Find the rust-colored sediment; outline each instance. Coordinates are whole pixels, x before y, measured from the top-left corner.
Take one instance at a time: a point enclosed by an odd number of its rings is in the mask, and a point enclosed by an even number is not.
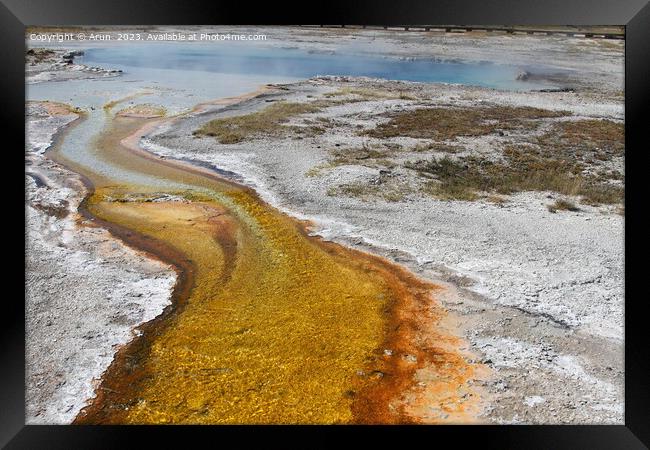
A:
[[[470,383],[481,376],[480,367],[469,363],[459,350],[463,343],[449,331],[448,316],[432,297],[440,287],[417,279],[413,274],[389,261],[307,235],[307,224],[288,217],[266,204],[251,190],[205,172],[150,155],[137,147],[137,138],[160,121],[137,118],[114,117],[98,140],[98,148],[117,165],[196,186],[188,191],[167,191],[183,201],[148,202],[145,196],[161,190],[139,185],[112,185],[110,180],[87,173],[95,189],[83,205],[83,211],[129,244],[173,265],[180,274],[171,305],[158,318],[139,327],[142,334],[120,350],[98,386],[95,400],[76,417],[75,424],[160,423],[433,423],[474,421],[480,409],[480,394]]]
[[[367,424],[390,424],[413,423],[427,424],[446,423],[478,423],[483,404],[482,391],[472,383],[489,377],[487,369],[483,365],[467,362],[474,356],[461,350],[468,344],[454,334],[452,320],[435,299],[435,293],[444,288],[419,279],[406,270],[382,259],[372,257],[376,265],[383,268],[385,277],[390,279],[397,295],[386,315],[386,329],[384,342],[377,352],[379,356],[369,375],[379,381],[366,386],[356,397],[352,407],[356,423]]]

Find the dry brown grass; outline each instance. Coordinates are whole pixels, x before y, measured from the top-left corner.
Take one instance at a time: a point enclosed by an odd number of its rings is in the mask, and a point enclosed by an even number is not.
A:
[[[324,94],[324,97],[329,98],[341,96],[355,96],[359,98],[352,101],[367,100],[386,100],[391,99],[412,100],[416,100],[416,97],[404,91],[396,90],[387,90],[363,88],[343,88],[337,91]]]
[[[569,196],[582,196],[584,202],[589,204],[614,203],[622,201],[624,193],[623,187],[604,183],[598,183],[591,178],[580,175],[579,166],[568,161],[541,157],[523,150],[517,151],[510,149],[504,162],[495,162],[475,157],[452,159],[446,156],[442,158],[435,158],[406,163],[405,167],[413,170],[426,177],[435,179],[424,184],[423,191],[444,199],[473,200],[479,198],[478,192],[506,195],[524,191],[552,191]]]
[[[518,147],[510,145],[504,148],[502,161],[494,161],[473,156],[453,159],[448,157],[408,162],[404,165],[431,180],[424,185],[423,190],[440,198],[470,200],[479,198],[478,192],[492,194],[510,194],[523,191],[551,191],[570,196],[581,196],[584,204],[621,203],[624,193],[623,185],[611,181],[623,181],[623,175],[619,170],[598,169],[600,162],[624,155],[624,127],[622,123],[606,120],[589,119],[552,123],[549,131],[530,140],[530,145]],[[534,131],[541,123],[540,119],[562,117],[570,113],[523,107],[478,107],[474,108],[430,108],[390,114],[391,120],[363,133],[378,138],[401,136],[436,140],[415,147],[414,151],[455,153],[462,148],[439,141],[448,141],[460,136],[480,136],[505,130]]]
[[[498,205],[502,205],[508,202],[507,201],[504,197],[503,197],[496,195],[489,195],[484,199],[488,202]]]
[[[600,204],[614,204],[623,202],[624,198],[624,187],[620,185],[614,185],[602,183],[599,184],[592,182],[584,185],[580,190],[579,194],[583,197],[581,202],[591,205],[596,206]]]
[[[584,120],[556,122],[549,131],[532,141],[546,151],[570,158],[577,158],[583,161],[594,159],[602,161],[607,161],[615,157],[623,156],[625,147],[624,124],[608,120],[588,119]]]
[[[417,153],[429,152],[438,152],[454,154],[464,150],[462,146],[450,145],[442,143],[436,142],[432,142],[424,144],[419,144],[410,150]]]
[[[82,115],[86,113],[80,108],[64,103],[46,100],[47,101],[28,101],[28,103],[40,104],[47,110],[48,114],[56,116],[59,115],[66,115],[73,114]]]
[[[431,158],[405,162],[404,167],[411,169],[428,180],[422,185],[422,191],[441,199],[460,200],[471,200],[526,191],[552,191],[567,196],[580,196],[583,203],[595,205],[619,203],[623,200],[624,188],[619,182],[623,177],[620,172],[608,169],[595,170],[595,159],[581,157],[588,152],[606,152],[619,155],[624,151],[622,125],[611,121],[590,120],[553,123],[551,132],[545,134],[534,143],[520,146],[508,145],[504,148],[501,160],[492,160],[477,156]],[[535,118],[554,117],[565,114],[530,108],[478,108],[478,112],[458,117],[458,110],[444,109],[411,111],[418,114],[399,113],[379,132],[385,137],[399,134],[448,140],[462,134],[475,134],[490,133],[500,129],[522,127],[536,128]],[[389,159],[394,153],[383,144],[366,145],[360,148],[334,150],[331,165],[350,164],[365,165],[370,167],[395,166]],[[415,147],[416,151],[425,152],[430,151],[454,154],[463,148],[435,141]],[[366,197],[377,188],[354,185],[337,191],[346,195]],[[438,128],[433,130],[422,126],[434,116],[438,121]],[[576,158],[576,145],[580,151]]]
[[[194,135],[216,137],[219,142],[223,144],[237,143],[247,139],[267,135],[277,135],[289,131],[295,131],[296,126],[292,128],[282,125],[293,117],[303,114],[316,112],[327,106],[322,103],[301,103],[277,102],[259,111],[246,115],[216,119],[208,122],[194,132]]]
[[[395,152],[380,145],[371,145],[364,143],[361,147],[345,148],[336,148],[329,151],[333,158],[330,162],[333,165],[358,164],[363,161],[367,162],[370,160],[384,159],[393,155]]]
[[[558,199],[552,204],[547,206],[548,210],[553,213],[556,213],[557,211],[564,210],[575,212],[580,211],[580,210],[575,204],[568,200],[564,199]]]
[[[358,198],[364,201],[368,201],[377,198],[381,198],[389,202],[395,202],[403,200],[412,190],[406,185],[395,183],[386,183],[376,184],[361,182],[343,184],[335,187],[330,187],[327,191],[327,195],[336,197],[341,196],[353,197]]]
[[[400,136],[429,139],[446,140],[461,136],[478,136],[490,134],[502,130],[509,130],[537,125],[531,120],[536,119],[561,117],[571,114],[563,111],[553,111],[529,107],[494,106],[493,107],[457,108],[425,108],[396,113],[388,113],[389,121],[362,133],[366,135],[378,138],[387,138]]]

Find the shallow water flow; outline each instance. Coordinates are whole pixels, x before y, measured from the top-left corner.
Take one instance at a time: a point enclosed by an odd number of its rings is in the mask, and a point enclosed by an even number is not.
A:
[[[177,254],[186,262],[188,288],[182,298],[176,298],[175,309],[150,326],[131,346],[123,350],[105,375],[96,400],[77,419],[77,423],[338,423],[364,420],[372,411],[376,420],[395,422],[410,421],[398,410],[385,417],[391,396],[384,394],[374,398],[384,385],[389,391],[398,379],[402,385],[417,367],[392,368],[391,378],[372,375],[386,372],[393,366],[382,358],[381,343],[388,339],[412,354],[418,351],[409,340],[397,339],[387,325],[400,307],[421,300],[422,290],[430,289],[382,261],[308,236],[301,224],[263,203],[251,190],[130,152],[121,142],[148,121],[144,119],[109,118],[107,128],[96,138],[96,156],[109,160],[117,168],[169,181],[169,186],[127,183],[115,185],[90,172],[81,172],[95,181],[96,190],[87,203],[88,212],[106,223],[155,242],[146,248],[161,248],[160,255]],[[161,194],[173,196],[175,200],[159,200]],[[354,411],[364,411],[364,417],[355,417]],[[412,325],[404,321],[402,333]],[[373,392],[373,399],[365,398],[365,392]]]
[[[252,190],[206,173],[140,152],[136,145],[144,129],[160,119],[117,117],[115,112],[132,104],[149,103],[164,107],[171,114],[186,111],[201,101],[241,94],[265,82],[292,81],[287,74],[239,75],[209,71],[210,67],[160,68],[129,66],[124,77],[30,85],[29,98],[64,102],[86,109],[86,119],[69,131],[53,157],[88,178],[95,189],[85,204],[85,211],[127,242],[175,265],[182,275],[171,310],[142,327],[144,332],[120,352],[106,373],[93,403],[78,416],[76,423],[286,423],[405,422],[417,420],[387,406],[410,385],[414,372],[427,362],[426,349],[412,338],[423,325],[413,318],[396,319],[411,309],[431,328],[441,311],[431,314],[430,286],[417,280],[405,271],[384,261],[308,236],[303,225],[261,201]],[[401,354],[422,354],[417,365],[405,365],[400,358],[386,359],[382,344],[387,342]],[[466,366],[464,360],[446,352],[450,366]],[[140,54],[134,61],[148,61]],[[165,60],[156,54],[152,61]]]

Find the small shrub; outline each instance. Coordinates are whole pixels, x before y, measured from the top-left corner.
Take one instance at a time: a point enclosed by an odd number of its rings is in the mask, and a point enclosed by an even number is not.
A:
[[[555,213],[560,210],[566,210],[574,212],[581,211],[576,205],[569,201],[565,199],[558,199],[552,204],[547,206],[548,210],[553,213]]]

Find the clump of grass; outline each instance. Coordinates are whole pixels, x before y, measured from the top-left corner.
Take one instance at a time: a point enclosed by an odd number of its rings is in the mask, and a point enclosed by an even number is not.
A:
[[[619,185],[615,185],[604,183],[597,184],[595,183],[589,183],[582,187],[579,193],[582,197],[582,202],[594,206],[601,204],[613,204],[622,202],[624,198],[624,187]]]
[[[364,144],[362,147],[349,148],[345,149],[336,149],[331,151],[332,156],[334,157],[332,161],[335,165],[339,165],[351,163],[357,163],[364,160],[383,158],[389,156],[390,152],[386,150],[371,147]]]
[[[361,165],[367,167],[386,169],[394,168],[398,165],[390,159],[399,149],[399,146],[389,147],[378,145],[369,145],[365,142],[361,147],[343,148],[334,148],[329,151],[331,156],[327,163],[317,165],[308,170],[305,174],[306,177],[316,177],[321,175],[324,170],[333,168],[344,165]]]
[[[370,194],[376,194],[379,190],[378,186],[358,182],[356,183],[348,183],[340,185],[337,189],[333,189],[328,191],[328,195],[332,195],[341,194],[349,196],[358,197],[363,197]]]
[[[402,90],[395,91],[364,88],[343,88],[336,91],[324,94],[324,97],[329,98],[341,96],[357,96],[364,100],[379,99],[385,100],[392,99],[412,100],[416,100],[417,98],[410,94]]]
[[[584,201],[595,204],[602,203],[616,203],[622,200],[623,190],[620,186],[598,184],[576,173],[576,166],[569,161],[541,157],[532,152],[527,152],[523,150],[515,151],[511,149],[506,155],[506,160],[501,163],[475,157],[453,159],[448,156],[405,163],[405,167],[415,171],[423,177],[435,179],[424,184],[423,191],[443,199],[473,200],[477,198],[479,192],[506,195],[524,191],[552,191],[569,196],[583,196]]]
[[[489,195],[484,199],[487,201],[494,204],[498,205],[502,205],[506,203],[507,201],[505,198],[497,195]]]
[[[421,191],[443,200],[457,200],[474,201],[480,197],[471,189],[461,183],[449,182],[441,182],[429,181],[424,184]]]
[[[416,145],[411,151],[421,153],[432,151],[433,152],[438,152],[454,154],[459,152],[463,150],[463,147],[459,146],[451,145],[435,142],[429,142],[431,143],[420,144]]]
[[[302,114],[318,112],[324,105],[312,103],[301,103],[277,102],[259,111],[245,115],[226,118],[221,118],[209,121],[193,133],[197,136],[209,136],[216,137],[221,144],[231,144],[240,142],[247,139],[263,135],[275,135],[292,129],[282,125],[291,118]]]
[[[323,171],[332,166],[329,164],[320,164],[311,168],[306,172],[305,173],[305,177],[314,178],[312,177],[317,177],[321,175]]]
[[[293,128],[293,131],[303,137],[313,137],[321,135],[325,133],[326,129],[323,127],[312,125],[307,126],[297,126]]]
[[[414,96],[403,91],[400,91],[398,95],[398,98],[402,100],[415,100],[418,99]]]
[[[584,161],[592,158],[602,161],[607,161],[615,157],[624,155],[624,124],[608,120],[586,119],[574,121],[564,121],[555,123],[549,131],[535,139],[535,143],[547,151],[567,157],[577,157]]]
[[[553,111],[530,107],[493,106],[492,107],[456,108],[437,107],[433,108],[423,108],[409,111],[386,114],[391,120],[361,134],[379,138],[388,138],[400,136],[429,139],[446,140],[461,136],[478,136],[490,134],[502,130],[509,130],[527,127],[535,127],[536,123],[532,122],[533,119],[550,118],[565,116],[571,113],[563,111]]]
[[[305,125],[296,126],[291,129],[302,137],[315,137],[323,134],[330,128],[336,126],[336,122],[330,118],[326,117],[317,117],[313,118],[307,118],[301,122]],[[315,107],[317,111],[323,108],[337,104],[339,103],[335,101],[329,101],[315,100],[309,104]]]
[[[398,190],[392,189],[394,190],[388,190],[382,193],[381,195],[383,199],[389,202],[396,202],[404,200],[406,196],[406,192],[402,190]]]
[[[475,192],[477,184],[481,184],[477,178],[478,173],[468,170],[468,166],[463,164],[446,156],[442,158],[433,158],[427,161],[422,160],[414,162],[409,162],[405,163],[405,167],[416,171],[423,175],[433,175],[437,181],[430,181],[425,184],[422,189],[424,192],[435,196],[442,199],[457,200],[474,200],[478,197]]]
[[[564,199],[558,199],[552,204],[547,206],[548,210],[553,213],[556,213],[557,211],[564,210],[576,212],[581,210],[573,203],[568,200]]]
[[[467,167],[463,165],[458,161],[446,156],[442,158],[433,158],[429,160],[421,160],[414,162],[406,162],[404,167],[423,173],[427,173],[435,175],[440,179],[449,179],[461,177],[461,175],[466,171]]]
[[[347,183],[334,187],[328,188],[326,195],[336,197],[341,196],[354,197],[366,201],[373,198],[381,198],[389,202],[395,202],[402,201],[410,191],[408,187],[404,185],[392,184],[383,184],[385,183],[376,184],[364,182],[356,182],[352,183]]]

